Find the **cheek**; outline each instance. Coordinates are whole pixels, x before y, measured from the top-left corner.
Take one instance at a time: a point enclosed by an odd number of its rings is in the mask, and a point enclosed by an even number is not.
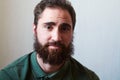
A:
[[[43,45],[45,45],[48,41],[49,35],[48,35],[43,32],[38,32],[37,35],[39,42]]]
[[[73,35],[66,35],[68,36],[64,36],[64,44],[67,46],[71,43],[73,39]]]

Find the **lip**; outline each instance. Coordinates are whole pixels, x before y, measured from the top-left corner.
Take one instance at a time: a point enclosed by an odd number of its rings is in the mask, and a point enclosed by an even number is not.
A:
[[[51,45],[51,46],[48,47],[51,49],[61,49],[60,46],[56,46]]]

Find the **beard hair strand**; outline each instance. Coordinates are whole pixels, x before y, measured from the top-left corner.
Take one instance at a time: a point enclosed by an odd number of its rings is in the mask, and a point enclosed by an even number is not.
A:
[[[66,46],[64,45],[59,42],[54,42],[52,43],[60,45],[61,49],[61,51],[55,50],[51,50],[51,51],[48,49],[49,43],[46,43],[43,47],[41,43],[39,43],[37,36],[35,36],[34,49],[36,51],[40,58],[42,58],[44,63],[49,63],[51,65],[59,65],[68,60],[69,58],[70,60],[70,58],[73,53],[73,46],[72,42],[71,42],[68,47],[64,47]]]

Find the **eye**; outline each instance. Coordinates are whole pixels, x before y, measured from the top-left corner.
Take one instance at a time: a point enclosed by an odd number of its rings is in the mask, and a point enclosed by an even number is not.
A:
[[[51,30],[52,30],[54,25],[56,24],[53,22],[48,22],[46,23],[45,23],[44,27],[46,28],[44,29]]]
[[[51,29],[52,27],[49,25],[46,26],[47,29]]]
[[[52,30],[53,26],[52,28],[52,25],[47,25],[49,24],[45,25],[45,28],[48,30]]]
[[[61,30],[64,31],[69,31],[71,29],[67,26],[63,26],[62,28],[61,26]]]
[[[71,30],[71,26],[68,24],[62,24],[61,26],[61,30],[60,28],[61,32],[69,32]]]

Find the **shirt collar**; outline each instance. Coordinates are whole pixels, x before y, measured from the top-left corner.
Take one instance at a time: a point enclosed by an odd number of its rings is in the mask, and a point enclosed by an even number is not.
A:
[[[37,78],[47,77],[51,78],[50,77],[54,76],[57,72],[55,72],[51,74],[47,74],[42,70],[37,61],[36,52],[33,52],[32,56],[31,54],[31,62],[33,75]]]

